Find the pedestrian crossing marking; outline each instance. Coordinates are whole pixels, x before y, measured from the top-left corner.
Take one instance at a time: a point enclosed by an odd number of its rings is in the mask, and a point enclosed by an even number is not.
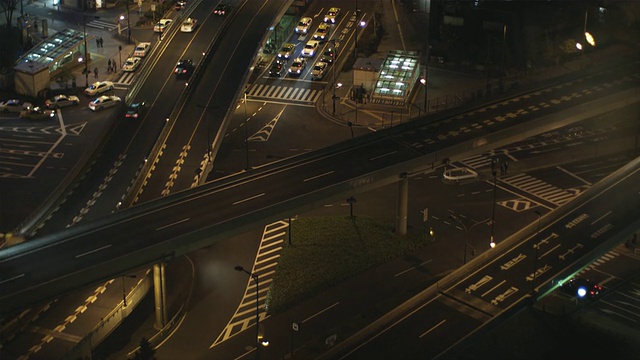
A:
[[[519,212],[525,211],[538,205],[538,204],[530,200],[522,198],[518,198],[520,199],[515,199],[498,202],[498,204],[506,208]]]
[[[259,317],[260,322],[268,318],[264,303],[266,299],[270,284],[275,273],[274,269],[277,264],[290,221],[280,220],[265,226],[253,267],[249,273],[259,275],[260,285],[257,300],[255,293],[255,283],[253,277],[249,276],[244,295],[234,314],[225,327],[215,340],[209,347],[212,348],[255,325],[256,301],[258,301]]]
[[[86,23],[86,26],[89,27],[106,30],[108,31],[112,31],[117,28],[117,24],[105,21],[99,20],[93,20],[91,21]],[[121,31],[126,29],[126,25],[123,27],[121,27]]]
[[[136,74],[133,72],[122,72],[118,78],[114,82],[114,84],[123,85],[131,85],[134,79]]]
[[[572,192],[562,189],[556,187],[543,181],[523,173],[511,176],[504,177],[500,179],[503,182],[525,192],[530,193],[555,205],[560,206],[568,202],[577,196],[576,192]]]
[[[302,102],[307,103],[315,103],[321,95],[321,91],[313,89],[278,85],[272,85],[256,84],[251,87],[247,93],[248,98],[264,98],[285,100]]]

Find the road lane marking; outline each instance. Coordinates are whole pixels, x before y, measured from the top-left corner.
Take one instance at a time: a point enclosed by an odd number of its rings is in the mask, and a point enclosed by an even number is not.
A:
[[[419,338],[421,338],[437,328],[438,327],[442,325],[442,324],[446,322],[446,319],[441,320],[439,323],[435,325],[419,336]]]
[[[419,264],[407,269],[396,274],[393,276],[396,277],[402,275],[419,267],[431,262],[433,260],[428,260]]]
[[[393,151],[391,152],[374,157],[369,159],[369,161],[380,159],[380,158],[395,154],[397,153],[397,151]]]
[[[500,286],[507,281],[505,280],[504,280],[498,284],[490,289],[488,291],[481,295],[481,297],[484,297],[485,296]]]
[[[578,180],[589,186],[593,185],[592,183],[573,173],[559,166],[556,166],[557,169]]]
[[[265,193],[261,193],[261,194],[256,195],[234,202],[233,205],[235,205],[248,201],[252,200],[265,195]]]
[[[318,312],[303,320],[302,323],[304,323],[323,313],[336,306],[340,303],[338,302],[335,303]]]
[[[3,284],[20,278],[25,276],[25,274],[23,272],[22,274],[14,276],[10,278],[0,281],[0,284]]]
[[[595,225],[597,222],[606,217],[612,213],[612,211],[609,211],[602,216],[593,221],[590,225]]]
[[[185,222],[190,220],[190,218],[187,218],[180,220],[173,223],[162,226],[155,229],[156,231],[164,229],[178,224],[181,223]]]
[[[80,254],[76,255],[75,258],[79,258],[96,252],[103,250],[112,246],[111,244],[104,246],[87,252]]]
[[[303,182],[305,182],[319,178],[330,174],[335,172],[333,169],[332,171],[326,172],[322,174],[317,175],[303,180]]]

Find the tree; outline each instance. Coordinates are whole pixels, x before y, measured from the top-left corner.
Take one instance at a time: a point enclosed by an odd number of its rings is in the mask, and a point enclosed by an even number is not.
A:
[[[7,27],[11,27],[12,22],[13,18],[13,13],[16,9],[21,0],[0,0],[0,6],[2,9],[5,15]]]
[[[147,339],[143,337],[140,342],[140,344],[139,348],[136,352],[135,356],[133,360],[155,360],[155,351]]]

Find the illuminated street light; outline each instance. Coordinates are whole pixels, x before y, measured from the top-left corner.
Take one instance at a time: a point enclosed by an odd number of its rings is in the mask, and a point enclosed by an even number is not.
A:
[[[269,344],[267,340],[261,341],[259,326],[259,317],[260,319],[259,312],[259,278],[257,274],[248,271],[239,265],[234,267],[235,271],[243,272],[249,275],[253,279],[255,283],[256,295],[256,341],[256,359],[260,360],[260,345],[265,346]]]

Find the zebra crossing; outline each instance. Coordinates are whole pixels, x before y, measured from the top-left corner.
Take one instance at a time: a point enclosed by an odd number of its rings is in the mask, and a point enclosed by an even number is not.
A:
[[[135,72],[121,72],[118,77],[114,82],[114,84],[123,85],[130,85],[133,81],[135,77]]]
[[[300,102],[311,104],[316,102],[321,95],[322,91],[313,89],[296,87],[292,87],[281,85],[254,84],[247,93],[247,97],[251,99],[261,98],[285,100],[289,101]]]
[[[87,28],[88,27],[105,30],[109,31],[113,31],[117,28],[117,24],[101,20],[95,19],[91,21],[86,23]],[[124,27],[121,31],[125,29],[126,29],[126,23]]]
[[[466,166],[469,167],[473,169],[477,169],[486,166],[490,166],[492,160],[493,159],[482,154],[478,155],[472,156],[461,161],[460,162]]]
[[[284,220],[280,220],[265,226],[260,244],[253,267],[250,273],[258,276],[259,281],[258,298],[259,318],[261,322],[267,318],[265,303],[268,291],[271,283],[273,279],[289,224],[289,222]],[[256,315],[256,284],[253,277],[249,277],[247,285],[243,297],[234,314],[219,336],[215,340],[211,347],[215,346],[225,341],[235,335],[255,325]]]
[[[500,181],[513,187],[538,197],[555,205],[560,206],[568,202],[578,195],[577,193],[561,189],[536,178],[523,173],[517,175],[501,177]]]

